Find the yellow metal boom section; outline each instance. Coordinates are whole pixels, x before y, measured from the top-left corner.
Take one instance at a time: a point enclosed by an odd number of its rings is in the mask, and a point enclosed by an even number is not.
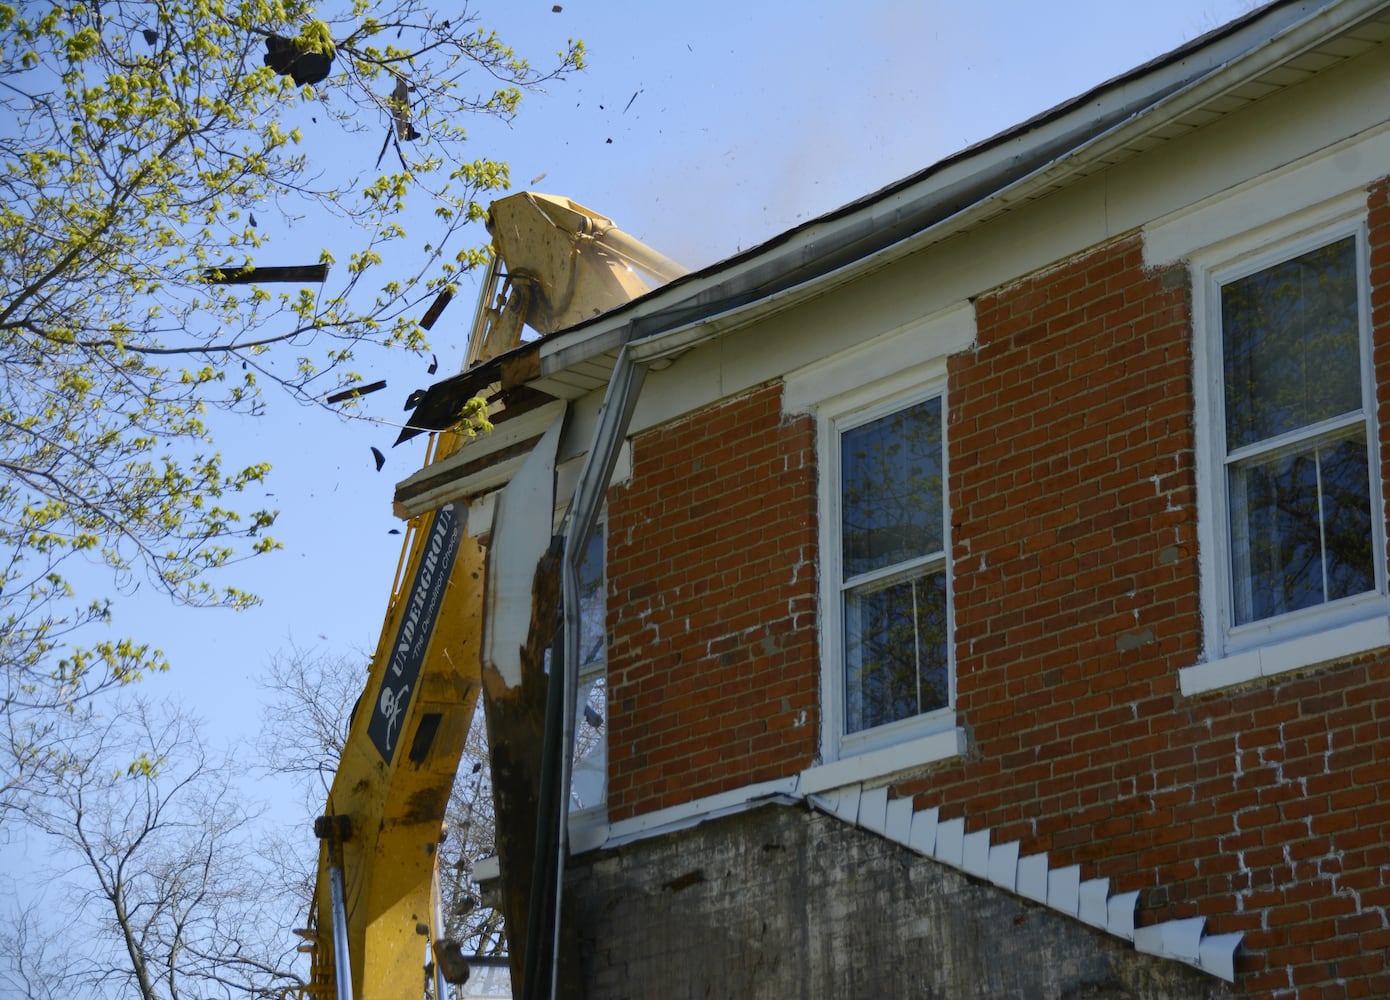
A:
[[[336,861],[342,872],[353,997],[421,996],[427,944],[439,939],[434,873],[445,810],[480,690],[483,550],[448,508],[412,519],[403,550],[403,561],[363,698],[357,706],[327,803],[326,822],[320,821],[320,861],[316,896],[312,983],[318,996],[338,997],[330,873]],[[446,438],[440,451],[453,452],[455,442]]]
[[[449,506],[412,519],[381,637],[364,694],[356,709],[323,817],[314,826],[320,838],[320,863],[310,927],[303,932],[313,957],[311,983],[300,993],[318,998],[344,997],[349,976],[354,1000],[422,997],[427,946],[441,962],[435,868],[445,810],[479,694],[484,603],[484,550]],[[496,252],[470,338],[468,365],[517,347],[523,323],[545,336],[615,308],[650,290],[640,272],[659,285],[685,272],[683,268],[619,230],[610,220],[565,198],[525,191],[492,204],[487,222]],[[444,433],[431,463],[448,457],[467,442],[456,434]],[[335,896],[342,919],[334,929]],[[445,947],[443,960],[457,955]]]

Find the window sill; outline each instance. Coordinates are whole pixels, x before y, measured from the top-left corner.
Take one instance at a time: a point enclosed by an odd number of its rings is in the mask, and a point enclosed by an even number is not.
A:
[[[896,744],[885,748],[862,753],[840,760],[806,769],[799,776],[798,791],[803,794],[813,794],[860,782],[881,778],[913,768],[963,755],[967,746],[964,729],[953,728],[941,732]]]
[[[1358,655],[1390,644],[1390,617],[1378,616],[1373,618],[1267,645],[1179,670],[1180,691],[1185,697],[1223,689],[1251,681]]]

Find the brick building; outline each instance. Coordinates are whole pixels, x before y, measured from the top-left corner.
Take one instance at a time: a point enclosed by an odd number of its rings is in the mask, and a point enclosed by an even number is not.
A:
[[[1385,499],[1390,440],[1390,2],[1278,2],[883,191],[578,327],[527,344],[464,381],[528,403],[465,451],[444,488],[437,472],[399,487],[408,510],[466,500],[471,531],[531,576],[553,513],[584,504],[599,515],[581,570],[580,631],[603,640],[579,661],[594,750],[576,769],[563,897],[587,996],[1341,997],[1390,995],[1390,643]],[[516,493],[540,485],[546,524],[526,542]]]

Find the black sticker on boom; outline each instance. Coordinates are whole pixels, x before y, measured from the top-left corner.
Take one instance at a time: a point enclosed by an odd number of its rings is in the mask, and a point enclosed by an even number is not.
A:
[[[435,623],[450,577],[458,546],[459,530],[451,504],[435,512],[424,552],[411,587],[400,628],[394,642],[368,727],[368,735],[388,765],[400,740],[400,728],[406,716]]]

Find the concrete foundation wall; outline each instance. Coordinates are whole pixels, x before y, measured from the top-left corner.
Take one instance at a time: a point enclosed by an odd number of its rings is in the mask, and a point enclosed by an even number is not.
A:
[[[903,998],[1057,1000],[1064,998],[1134,998],[1186,1000],[1232,996],[1225,983],[1181,964],[1137,954],[1129,944],[905,850],[898,845],[802,807],[771,805],[690,830],[575,859],[567,880],[567,902],[582,938],[583,974],[591,1000],[654,998]]]

